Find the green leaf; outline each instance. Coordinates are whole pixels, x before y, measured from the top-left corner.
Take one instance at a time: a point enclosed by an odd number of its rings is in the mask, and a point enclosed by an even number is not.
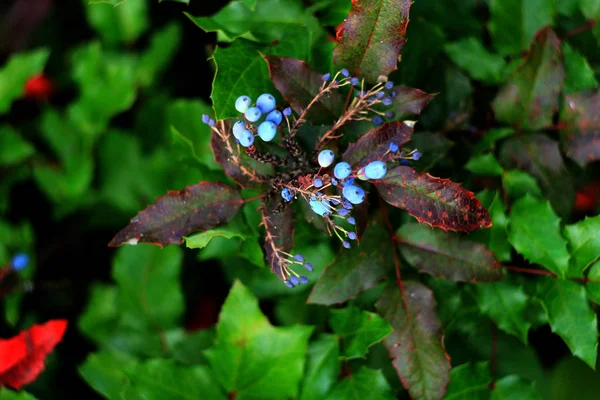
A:
[[[584,16],[588,19],[596,19],[600,18],[600,4],[594,0],[580,0],[580,4],[581,10]]]
[[[560,219],[554,212],[547,201],[538,200],[528,194],[514,203],[511,210],[508,228],[508,238],[513,247],[529,261],[540,265],[562,278],[567,277],[569,257],[566,246],[566,240],[561,236]]]
[[[343,309],[331,310],[330,324],[334,333],[341,339],[341,356],[346,359],[361,358],[365,357],[370,346],[381,341],[392,332],[391,326],[382,318],[378,315],[367,311],[363,311],[355,307],[348,307]]]
[[[522,51],[527,49],[531,41],[538,30],[543,27],[552,25],[555,12],[555,2],[552,0],[490,0],[490,20],[489,27],[493,43],[495,47],[502,56],[519,54]]]
[[[381,0],[366,0],[362,2],[354,2],[352,8],[343,23],[337,30],[336,38],[337,44],[334,50],[334,64],[336,69],[347,68],[352,75],[363,78],[370,83],[375,83],[380,76],[387,76],[397,69],[398,56],[406,40],[405,36],[409,18],[410,1],[404,0],[385,1]]]
[[[502,176],[503,186],[509,198],[515,200],[520,198],[528,194],[537,198],[542,198],[542,192],[536,180],[528,173],[518,170],[512,170],[508,171],[505,171]]]
[[[491,382],[489,362],[480,362],[475,364],[471,363],[463,364],[453,368],[450,373],[450,382],[447,393],[443,400],[485,400],[489,399],[489,385]]]
[[[36,397],[22,390],[20,391],[12,391],[5,387],[0,389],[0,400],[36,400]]]
[[[502,378],[496,381],[495,382],[494,388],[491,394],[491,400],[543,400],[539,393],[534,382],[530,382],[516,375],[511,375]]]
[[[468,162],[464,168],[478,175],[491,176],[500,176],[504,171],[502,167],[497,160],[493,154],[489,153],[488,154],[478,155],[473,156]]]
[[[313,328],[304,326],[294,326],[286,328],[274,328],[262,313],[254,296],[240,283],[236,280],[221,310],[217,327],[217,337],[215,346],[208,350],[206,354],[217,381],[229,394],[234,393],[237,400],[258,399],[279,399],[298,396],[298,386],[303,374],[308,343]]]
[[[588,296],[590,300],[596,303],[600,304],[600,261],[598,261],[589,268],[589,272],[587,276],[589,280],[586,285]]]
[[[561,58],[560,41],[554,32],[550,30],[545,30],[539,33],[532,45],[529,56],[499,92],[492,105],[497,119],[508,124],[518,124],[521,128],[534,130],[547,128],[553,125],[552,117],[558,110],[560,96],[559,95],[564,83],[565,73]],[[538,16],[538,10],[533,14]]]
[[[570,94],[587,89],[594,89],[599,86],[593,69],[585,57],[572,48],[567,42],[562,42],[562,50],[564,58],[565,68],[566,74],[564,86],[564,94]]]
[[[361,366],[358,371],[353,373],[349,376],[341,380],[337,384],[325,398],[325,400],[391,400],[396,399],[386,379],[381,370],[372,370]]]
[[[178,362],[192,365],[207,364],[207,360],[203,351],[213,346],[215,341],[215,332],[213,328],[209,329],[205,329],[191,333],[187,333],[177,341],[176,341],[171,350],[172,350],[173,359]]]
[[[307,365],[301,385],[299,400],[319,400],[324,399],[330,388],[336,383],[339,373],[341,365],[339,357],[340,353],[338,340],[337,336],[329,334],[322,334],[315,340],[310,342],[307,355]]]
[[[35,149],[31,144],[21,137],[20,133],[8,126],[0,126],[0,165],[3,166],[17,164],[25,160],[35,153]]]
[[[434,229],[423,224],[409,223],[404,225],[396,232],[399,240],[399,247],[403,256],[410,264],[421,272],[430,274],[435,277],[440,277],[455,281],[490,281],[499,280],[503,278],[500,266],[494,256],[484,245],[473,242],[457,234]]]
[[[89,23],[96,31],[99,36],[108,44],[113,46],[120,44],[132,44],[147,30],[149,25],[148,4],[146,0],[133,0],[121,1],[114,5],[104,2],[92,2],[84,0],[86,15]]]
[[[549,395],[544,399],[559,400],[570,398],[576,392],[578,400],[596,400],[598,392],[600,391],[600,371],[591,369],[582,361],[574,357],[563,357],[553,369],[549,377],[551,384],[548,390]]]
[[[525,344],[527,344],[528,331],[532,324],[526,319],[526,309],[528,305],[529,299],[523,288],[512,283],[506,282],[496,282],[487,284],[478,284],[476,287],[479,294],[478,299],[478,303],[480,311],[495,321],[500,329],[519,338]]]
[[[461,68],[467,71],[470,77],[488,84],[494,84],[499,83],[502,77],[502,71],[505,67],[505,62],[502,56],[491,53],[486,49],[481,41],[473,37],[468,37],[457,42],[445,44],[445,52],[453,62]]]
[[[595,313],[588,303],[584,287],[572,281],[547,278],[540,283],[538,290],[538,295],[542,300],[553,332],[561,336],[573,354],[581,359],[594,369],[596,364],[598,340],[597,318]]]
[[[13,101],[23,95],[25,91],[25,86],[28,79],[42,72],[50,53],[48,50],[42,48],[25,53],[18,53],[11,56],[6,63],[0,70],[0,115],[8,112]]]
[[[200,249],[206,247],[211,240],[216,237],[223,237],[229,239],[236,237],[243,239],[245,239],[245,236],[239,232],[237,232],[225,229],[212,229],[204,232],[198,233],[184,238],[186,247],[194,249],[196,248]]]
[[[570,254],[569,277],[582,277],[586,269],[600,258],[600,225],[600,215],[595,217],[588,217],[577,223],[565,226],[564,232],[568,242]]]
[[[155,32],[150,40],[150,44],[141,56],[137,70],[137,78],[142,86],[146,87],[152,85],[168,66],[179,49],[182,35],[182,30],[180,26],[172,23]]]
[[[561,115],[561,119],[566,126],[565,130],[561,134],[563,145],[567,155],[569,157],[578,163],[582,168],[586,167],[588,163],[595,161],[600,160],[600,116],[597,111],[600,104],[600,90],[594,91],[586,91],[579,93],[565,96],[565,106]]]
[[[479,141],[475,147],[474,150],[475,153],[483,153],[495,149],[497,142],[501,140],[511,136],[515,134],[515,130],[512,128],[494,128],[487,131]]]
[[[336,27],[345,19],[349,12],[352,4],[343,0],[314,0],[310,2],[312,4],[308,9],[309,12],[314,14],[318,12],[319,19],[323,25]]]
[[[329,305],[342,302],[355,297],[363,291],[373,288],[386,274],[388,270],[393,264],[393,254],[390,250],[391,240],[383,222],[378,219],[369,224],[362,237],[359,244],[342,250],[332,264],[328,265],[313,289],[308,300],[308,303]]]

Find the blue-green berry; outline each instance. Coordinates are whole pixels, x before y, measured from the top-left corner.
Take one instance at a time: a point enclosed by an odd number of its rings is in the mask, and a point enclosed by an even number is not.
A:
[[[353,185],[348,185],[344,187],[342,192],[344,197],[352,204],[359,204],[363,202],[365,197],[365,193],[363,189],[357,186]]]
[[[260,110],[263,114],[269,113],[270,112],[274,109],[276,105],[276,101],[274,97],[270,94],[262,94],[257,100],[256,105]]]
[[[28,265],[29,261],[29,256],[25,253],[18,253],[13,256],[13,257],[11,261],[11,265],[13,269],[17,270],[21,270],[25,268]]]
[[[356,240],[357,236],[355,232],[348,232],[348,235],[347,235],[350,240]]]
[[[350,165],[346,162],[341,162],[337,164],[336,165],[334,169],[334,176],[338,179],[344,179],[348,177],[351,174],[352,170]]]
[[[354,184],[355,180],[354,178],[349,178],[351,179],[347,179],[343,182],[342,186],[343,184],[343,186],[350,185]]]
[[[247,130],[243,121],[237,121],[233,126],[233,134],[235,138],[239,140],[239,136],[243,131]]]
[[[274,124],[279,125],[282,121],[282,117],[283,119],[281,112],[277,110],[273,110],[267,115],[266,120],[267,121],[273,122]]]
[[[263,121],[259,126],[257,131],[259,136],[263,141],[268,142],[272,140],[275,136],[277,131],[277,127],[273,122],[269,121]]]
[[[333,178],[331,178],[331,181],[332,185],[338,185],[338,183],[337,179]]]
[[[369,179],[366,174],[365,171],[365,167],[363,167],[357,171],[356,175],[358,179],[365,181]]]
[[[243,96],[238,97],[235,103],[235,109],[241,113],[245,113],[250,107],[252,102],[250,98],[247,96],[243,95]]]
[[[335,158],[334,152],[331,150],[323,150],[319,153],[318,158],[318,162],[321,167],[326,168],[330,166],[333,162]]]
[[[246,119],[251,122],[255,122],[259,120],[262,115],[261,110],[257,107],[251,107],[246,110],[245,114],[244,114]]]
[[[329,208],[330,209],[329,203],[328,201],[310,200],[309,204],[312,210],[318,215],[322,216],[326,216],[330,214]]]
[[[368,179],[375,179],[373,180],[381,179],[385,176],[387,172],[387,168],[386,164],[382,161],[377,160],[370,163],[366,166],[364,170],[365,174]]]
[[[239,136],[238,139],[240,143],[243,147],[248,147],[252,145],[254,141],[254,136],[249,130],[245,129]]]

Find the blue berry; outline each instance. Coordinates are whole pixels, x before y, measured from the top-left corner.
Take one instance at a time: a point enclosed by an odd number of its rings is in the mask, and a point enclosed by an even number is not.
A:
[[[11,261],[12,268],[16,270],[21,270],[25,268],[28,265],[29,261],[29,256],[25,253],[18,253],[13,256],[13,257]]]
[[[359,79],[356,77],[352,77],[350,81],[352,86],[357,86],[359,82]]]
[[[343,241],[342,243],[345,248],[349,249],[351,245],[350,244],[348,241]]]
[[[283,199],[287,202],[289,202],[293,199],[294,195],[294,194],[290,189],[286,188],[285,188],[281,191],[281,195]]]
[[[329,203],[330,202],[326,201],[310,200],[309,204],[311,208],[316,214],[321,216],[325,216],[330,214],[329,207]]]
[[[284,282],[286,286],[290,288],[294,288],[294,284],[289,280],[285,280]]]
[[[366,174],[365,171],[365,167],[362,167],[356,174],[358,179],[365,181],[369,179]]]
[[[343,69],[340,71],[341,73],[344,77],[348,77],[350,75],[348,70],[344,68],[345,69]]]
[[[256,105],[260,110],[263,114],[269,113],[270,112],[274,109],[276,105],[276,101],[274,97],[270,94],[262,94],[257,100]]]
[[[390,96],[391,98],[395,98],[397,94],[396,91],[392,91],[391,93],[390,91]]]
[[[357,186],[353,185],[348,185],[344,187],[342,192],[344,197],[352,204],[359,204],[363,202],[365,197],[365,193],[363,189]]]
[[[388,106],[392,105],[392,99],[388,97],[387,97],[382,100],[383,105]]]
[[[259,108],[257,107],[251,107],[246,110],[245,114],[244,114],[247,120],[251,122],[255,122],[259,120],[262,114]]]
[[[420,159],[422,155],[421,153],[417,151],[418,152],[413,153],[413,159],[416,161]]]
[[[263,141],[268,142],[272,140],[275,136],[277,131],[277,127],[273,122],[269,121],[265,121],[260,124],[257,131],[259,136]]]
[[[331,76],[331,74],[329,73],[324,74],[321,78],[323,82],[324,81],[325,82],[330,80]]]
[[[337,199],[332,199],[331,202],[334,206],[336,206],[340,204],[340,201],[336,200]]]
[[[346,209],[351,210],[353,207],[351,203],[349,201],[345,200],[342,203],[342,207]]]
[[[302,262],[304,262],[304,258],[301,254],[298,254],[294,255],[294,257],[297,261]]]
[[[281,112],[277,110],[273,110],[267,115],[266,120],[267,121],[273,122],[274,124],[279,125],[282,121],[282,117],[283,119]]]
[[[287,117],[291,115],[292,113],[292,111],[290,107],[288,107],[283,110],[283,115]]]
[[[309,283],[309,279],[308,278],[304,276],[300,276],[300,282],[301,284],[305,284]]]
[[[383,124],[383,119],[378,115],[374,117],[372,121],[374,125],[380,126],[379,125]]]
[[[385,93],[381,91],[382,92],[378,92],[376,95],[376,98],[379,99],[383,98],[385,95]]]
[[[345,220],[349,223],[353,225],[357,224],[356,223],[355,218],[353,217],[349,217]]]
[[[394,153],[398,151],[399,148],[397,144],[393,142],[390,142],[389,147],[389,151]]]
[[[300,279],[296,276],[291,276],[289,279],[289,280],[294,286],[299,284],[300,283]]]
[[[241,113],[245,113],[250,107],[252,102],[250,98],[247,96],[242,96],[238,97],[235,103],[235,109]]]
[[[350,164],[346,162],[340,162],[335,166],[334,171],[334,176],[338,179],[344,179],[348,177],[351,173],[352,172]]]
[[[215,120],[211,119],[210,118],[208,124],[210,127],[214,127],[216,124]]]
[[[333,178],[331,178],[331,183],[334,185],[338,185],[338,183],[337,179]]]
[[[202,121],[204,124],[208,124],[208,123],[210,119],[210,117],[208,115],[204,114],[202,116]]]
[[[387,168],[386,164],[382,161],[377,160],[370,163],[365,167],[365,174],[368,179],[381,179],[385,176],[387,172]]]
[[[343,186],[350,185],[354,184],[355,180],[354,178],[349,178],[351,179],[347,179],[343,182]]]
[[[343,217],[344,216],[346,216],[349,212],[349,210],[345,208],[341,208],[338,210],[338,214]]]
[[[322,179],[318,178],[315,178],[313,181],[313,185],[317,188],[319,188],[323,186],[323,182]]]
[[[244,131],[246,130],[245,123],[242,121],[237,121],[233,126],[233,134],[236,139],[239,139],[239,135]]]
[[[319,153],[318,158],[318,162],[321,167],[326,168],[330,166],[333,162],[335,158],[334,152],[331,150],[323,150]]]
[[[357,236],[355,232],[348,232],[348,235],[347,235],[350,240],[356,240]]]
[[[314,269],[311,263],[305,263],[304,266],[309,272],[312,272]]]
[[[405,159],[401,159],[400,161],[400,165],[403,166],[409,166],[410,164],[409,160]]]
[[[248,147],[252,145],[254,141],[254,136],[249,130],[245,129],[239,136],[238,139],[240,143],[243,147]]]
[[[393,88],[394,84],[392,81],[389,81],[385,83],[385,86],[384,84],[385,89],[389,90]]]
[[[394,118],[395,114],[393,111],[389,111],[385,113],[386,118],[390,119],[393,118]]]

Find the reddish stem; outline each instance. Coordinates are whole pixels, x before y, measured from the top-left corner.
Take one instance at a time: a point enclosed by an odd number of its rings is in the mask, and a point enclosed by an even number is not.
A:
[[[264,198],[267,195],[265,194],[260,194],[262,195],[255,196],[247,199],[243,199],[243,203],[247,203],[255,200]]]
[[[351,96],[353,92],[353,87],[351,87],[348,93],[348,95],[345,104],[344,109],[344,113],[346,112],[351,98]]]
[[[581,33],[592,29],[598,22],[597,20],[591,19],[592,20],[588,20],[585,24],[578,27],[566,33],[562,38],[562,40],[566,40]]]

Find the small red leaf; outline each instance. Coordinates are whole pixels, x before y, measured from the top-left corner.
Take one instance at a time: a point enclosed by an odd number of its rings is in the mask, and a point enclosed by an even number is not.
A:
[[[381,159],[384,154],[389,150],[389,143],[395,143],[399,148],[409,141],[414,130],[401,122],[391,122],[377,128],[372,129],[360,137],[357,142],[349,145],[346,151],[343,155],[343,159],[349,163],[359,168],[367,164],[372,160]]]
[[[236,190],[222,183],[201,182],[178,191],[171,191],[159,198],[154,204],[139,212],[135,218],[131,219],[130,224],[118,233],[109,243],[109,247],[117,247],[126,244],[151,243],[162,247],[169,244],[181,244],[184,236],[197,231],[203,231],[225,223],[234,217],[244,202]]]
[[[565,96],[565,110],[563,118],[567,120],[566,125],[567,127],[565,132],[562,136],[562,141],[568,157],[577,162],[581,167],[585,167],[589,162],[600,160],[600,111],[600,89],[594,93],[590,92],[579,93]]]
[[[67,327],[68,320],[51,320],[43,324],[34,326],[14,337],[6,340],[0,340],[0,387],[5,386],[9,386],[16,389],[20,389],[24,385],[33,382],[44,368],[44,361],[46,357],[62,339]]]
[[[281,212],[274,211],[278,203],[272,200],[269,204],[264,205],[261,211],[262,219],[265,230],[265,241],[264,245],[266,258],[271,270],[277,277],[283,281],[286,279],[282,270],[287,258],[279,251],[289,252],[293,247],[294,223],[292,207],[288,206]]]
[[[446,230],[462,231],[467,232],[482,228],[489,228],[492,224],[490,215],[473,193],[464,189],[458,184],[446,179],[437,178],[425,173],[419,173],[410,167],[398,166],[388,172],[384,179],[374,182],[382,198],[391,205],[404,209],[419,221]]]

